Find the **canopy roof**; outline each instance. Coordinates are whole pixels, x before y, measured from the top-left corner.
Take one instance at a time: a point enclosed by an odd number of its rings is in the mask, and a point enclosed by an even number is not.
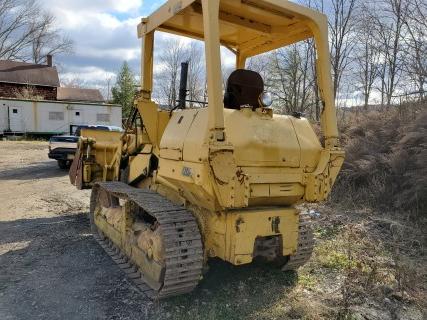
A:
[[[219,18],[220,40],[221,44],[242,55],[248,57],[262,53],[313,37],[313,27],[325,17],[318,12],[288,1],[280,0],[220,0]],[[202,5],[200,0],[170,0],[141,23],[138,27],[138,33],[139,37],[154,30],[158,30],[203,40],[204,32],[203,24]]]

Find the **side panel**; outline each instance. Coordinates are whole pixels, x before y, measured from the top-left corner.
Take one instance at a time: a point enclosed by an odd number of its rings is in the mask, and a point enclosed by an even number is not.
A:
[[[142,153],[135,156],[131,156],[129,160],[129,169],[128,183],[131,183],[143,176],[147,176],[149,172],[150,166],[150,162],[151,154],[142,154]]]
[[[188,132],[186,139],[184,143],[183,158],[185,161],[196,162],[207,161],[208,155],[208,147],[207,143],[205,143],[208,139],[207,135],[208,135],[207,125],[208,123],[208,113],[206,109],[200,109],[196,115],[191,127]]]
[[[153,102],[148,102],[141,100],[137,104],[138,109],[143,121],[144,126],[150,141],[153,145],[155,153],[158,154],[159,150],[160,142],[167,125],[168,125],[170,119],[170,115],[168,111],[158,110],[157,104]]]
[[[290,119],[293,125],[300,147],[301,160],[300,161],[300,167],[309,172],[313,171],[316,167],[319,161],[322,148],[318,138],[315,133],[308,120],[304,118],[300,119],[292,117]]]
[[[160,157],[167,159],[178,160],[182,160],[183,158],[184,143],[186,140],[189,130],[192,125],[195,118],[197,116],[198,110],[192,109],[182,110],[174,112],[165,130],[160,143]]]
[[[220,208],[216,208],[216,199],[214,191],[212,187],[211,177],[207,166],[201,163],[197,163],[184,161],[180,161],[161,158],[159,162],[158,173],[157,171],[158,176],[174,186],[174,189],[179,189],[182,196],[191,202],[191,203],[200,207],[208,208],[210,210],[215,211]]]

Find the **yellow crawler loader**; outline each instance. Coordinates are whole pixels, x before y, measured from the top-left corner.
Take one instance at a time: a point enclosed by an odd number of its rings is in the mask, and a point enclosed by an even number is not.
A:
[[[276,0],[170,0],[138,25],[138,35],[142,42],[141,71],[141,89],[124,133],[83,129],[75,159],[70,170],[70,181],[80,189],[91,188],[90,221],[95,238],[148,297],[161,298],[191,292],[202,278],[202,271],[210,258],[216,257],[235,265],[247,264],[257,260],[278,264],[285,270],[296,269],[309,259],[314,243],[309,216],[294,207],[302,202],[316,202],[327,199],[344,159],[344,151],[339,147],[336,116],[331,78],[327,19],[323,14],[288,1]],[[244,69],[247,58],[312,38],[316,43],[318,85],[322,101],[321,126],[324,139],[322,145],[307,119],[298,114],[290,115],[274,114],[261,77],[258,73]],[[182,66],[181,89],[177,105],[168,110],[162,109],[152,100],[154,35],[157,30],[204,41],[208,100],[203,108],[186,108],[185,94],[186,66]],[[220,45],[232,51],[236,57],[236,69],[227,80],[226,89],[222,85]]]

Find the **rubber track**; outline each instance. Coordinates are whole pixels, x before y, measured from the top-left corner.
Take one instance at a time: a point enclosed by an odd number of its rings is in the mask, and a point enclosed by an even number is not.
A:
[[[98,190],[102,189],[119,198],[132,201],[157,220],[165,243],[165,271],[164,282],[159,290],[152,289],[144,280],[143,274],[136,265],[132,263],[126,255],[107,238],[101,237],[97,231],[97,227],[93,225],[94,237],[105,251],[126,274],[129,279],[150,299],[160,299],[190,292],[196,287],[202,276],[203,258],[203,250],[200,233],[194,216],[184,208],[174,204],[157,193],[149,190],[136,189],[121,182],[104,182],[96,184],[93,188],[91,199],[91,214],[94,211],[97,199],[96,195]]]
[[[310,216],[306,213],[300,213],[299,218],[299,224],[298,245],[297,252],[293,255],[291,255],[287,263],[283,266],[282,270],[286,271],[289,270],[294,270],[305,264],[310,258],[313,250],[314,244],[314,237],[311,224],[312,224]]]

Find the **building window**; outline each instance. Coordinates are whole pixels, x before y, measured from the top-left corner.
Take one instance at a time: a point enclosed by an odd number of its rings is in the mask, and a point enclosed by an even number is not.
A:
[[[64,120],[64,112],[49,112],[49,120]]]
[[[97,116],[97,121],[100,122],[110,122],[110,115],[108,114],[104,114],[98,113]]]
[[[80,112],[78,111],[76,111],[75,114],[75,116],[80,116]]]
[[[17,115],[18,111],[17,109],[13,109],[12,111],[15,115],[16,113]]]

